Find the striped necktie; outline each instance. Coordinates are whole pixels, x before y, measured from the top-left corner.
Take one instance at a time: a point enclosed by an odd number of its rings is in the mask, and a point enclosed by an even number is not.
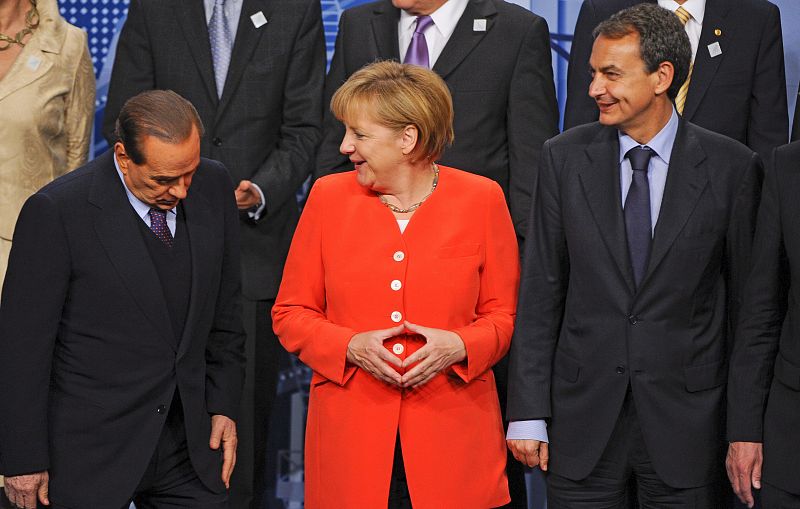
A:
[[[685,81],[681,87],[675,99],[675,105],[679,114],[683,114],[684,109],[692,74],[694,62],[692,60],[688,75]],[[681,6],[675,11],[675,13],[685,27],[692,15]]]

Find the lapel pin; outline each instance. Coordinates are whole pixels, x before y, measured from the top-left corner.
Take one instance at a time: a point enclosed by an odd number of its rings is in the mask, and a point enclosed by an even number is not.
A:
[[[722,35],[722,30],[718,28],[717,27],[714,31],[714,34],[719,37],[720,36]]]
[[[268,21],[262,11],[260,11],[250,16],[250,18],[255,28],[259,28],[268,23]]]
[[[482,32],[486,31],[487,23],[486,19],[474,19],[473,24],[473,31],[478,32]]]
[[[722,51],[719,42],[715,42],[713,43],[708,45],[708,49],[710,57],[713,58],[718,56],[722,54]]]
[[[39,57],[35,56],[30,56],[32,57],[29,57],[26,64],[29,69],[33,71],[36,71],[41,63],[41,59]]]

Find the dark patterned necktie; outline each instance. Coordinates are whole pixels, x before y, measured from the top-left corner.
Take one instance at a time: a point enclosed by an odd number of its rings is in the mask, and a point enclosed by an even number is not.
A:
[[[430,68],[428,47],[424,32],[430,26],[434,23],[430,16],[419,16],[417,19],[417,24],[405,57],[404,63],[418,65],[426,68]]]
[[[150,226],[151,229],[158,239],[162,241],[167,247],[172,247],[173,241],[173,237],[166,221],[166,211],[158,209],[150,209],[149,214],[151,219]]]
[[[636,286],[638,288],[644,276],[649,258],[652,241],[652,230],[650,200],[649,184],[647,172],[650,158],[654,152],[648,146],[631,148],[626,155],[630,162],[633,172],[632,182],[625,200],[624,213],[626,228],[628,248]]]

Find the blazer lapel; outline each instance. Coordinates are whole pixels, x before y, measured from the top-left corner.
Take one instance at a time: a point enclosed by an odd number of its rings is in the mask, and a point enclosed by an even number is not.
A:
[[[217,121],[230,101],[237,87],[247,66],[251,62],[253,54],[262,36],[267,30],[271,30],[271,24],[267,23],[256,29],[250,17],[260,11],[270,21],[272,17],[271,5],[264,0],[244,0],[239,21],[227,75],[220,103],[216,113]]]
[[[204,308],[209,289],[207,275],[213,273],[214,269],[209,262],[209,257],[205,254],[213,235],[208,225],[213,224],[211,213],[212,208],[208,201],[199,192],[190,190],[182,204],[190,246],[192,273],[190,299],[184,328],[178,348],[178,359],[187,352],[190,340],[195,334],[194,329],[199,320],[199,314]]]
[[[695,60],[693,72],[683,115],[684,119],[691,120],[708,89],[723,59],[727,57],[727,41],[733,40],[732,25],[726,22],[726,17],[730,8],[730,3],[726,0],[707,0],[701,35]],[[709,45],[718,43],[723,53],[712,58],[709,52]],[[721,35],[715,34],[718,29]]]
[[[585,150],[588,159],[579,171],[580,179],[584,195],[607,247],[631,293],[635,291],[635,286],[627,248],[627,241],[621,201],[619,166],[619,144],[616,128],[603,128]]]
[[[662,203],[656,225],[648,269],[642,282],[642,287],[646,284],[649,277],[656,270],[691,215],[706,186],[708,178],[700,163],[706,159],[705,153],[696,138],[686,129],[686,122],[681,121],[671,156]]]
[[[371,22],[371,26],[378,56],[381,59],[390,59],[399,61],[398,23],[400,18],[400,10],[392,6],[390,1],[377,3],[373,11],[374,15]]]
[[[94,175],[88,200],[98,208],[94,223],[96,233],[112,264],[142,312],[170,347],[175,349],[174,335],[162,287],[154,265],[140,234],[137,218],[131,206],[113,163],[113,152],[108,151],[98,159],[99,169]]]
[[[191,52],[201,76],[207,92],[212,103],[216,104],[218,100],[209,39],[208,28],[203,0],[185,0],[180,2],[172,2],[176,12],[176,18]]]
[[[463,14],[459,20],[451,36],[434,65],[433,69],[444,79],[454,70],[479,43],[493,27],[494,18],[497,13],[495,6],[487,0],[470,0]],[[486,29],[482,31],[475,31],[473,26],[476,19],[486,20]]]

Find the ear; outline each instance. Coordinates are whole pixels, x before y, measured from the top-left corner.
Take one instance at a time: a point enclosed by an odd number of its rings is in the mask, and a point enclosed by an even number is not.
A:
[[[658,80],[656,84],[655,91],[656,95],[660,95],[666,93],[669,89],[673,82],[675,72],[672,62],[665,61],[660,63],[655,73]]]
[[[416,126],[412,125],[406,125],[401,132],[401,147],[403,155],[408,155],[412,153],[417,145],[419,132]]]
[[[126,151],[124,146],[122,142],[118,141],[113,146],[116,159],[121,172],[126,176],[128,169],[128,165],[130,164],[131,160]]]

